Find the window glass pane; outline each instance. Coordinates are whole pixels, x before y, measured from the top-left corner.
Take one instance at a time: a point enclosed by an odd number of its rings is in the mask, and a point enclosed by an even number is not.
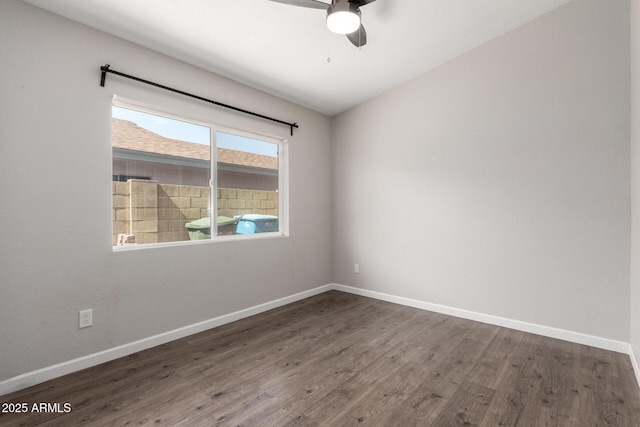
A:
[[[217,180],[218,235],[241,234],[250,234],[279,231],[279,144],[224,132],[216,132]]]
[[[211,131],[209,127],[125,108],[114,106],[112,110],[113,210],[113,244],[143,244],[206,239],[211,237],[210,223]]]

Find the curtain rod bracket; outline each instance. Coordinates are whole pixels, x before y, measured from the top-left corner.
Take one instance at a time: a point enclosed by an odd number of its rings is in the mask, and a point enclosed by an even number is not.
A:
[[[112,73],[127,78],[156,87],[187,96],[225,108],[229,109],[249,115],[282,124],[290,127],[291,136],[293,136],[293,129],[299,127],[297,123],[291,123],[253,112],[243,109],[222,103],[196,95],[153,82],[137,77],[119,72],[111,69],[109,64],[100,67],[101,75],[100,86],[105,87],[106,73]]]
[[[108,64],[105,65],[100,67],[101,71],[101,79],[100,86],[102,87],[106,86],[105,85],[106,74],[109,70],[110,65]]]

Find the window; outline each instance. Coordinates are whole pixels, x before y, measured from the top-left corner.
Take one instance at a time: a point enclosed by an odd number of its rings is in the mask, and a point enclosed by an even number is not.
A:
[[[164,112],[117,98],[112,108],[112,150],[113,246],[142,245],[200,240],[219,240],[286,235],[286,141],[253,133],[223,128],[212,124]]]

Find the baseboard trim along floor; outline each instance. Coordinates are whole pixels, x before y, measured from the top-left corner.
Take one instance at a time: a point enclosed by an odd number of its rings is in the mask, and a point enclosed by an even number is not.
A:
[[[617,352],[628,353],[629,344],[622,342],[561,329],[495,316],[413,299],[396,296],[379,292],[337,284],[332,284],[332,289],[416,308],[489,324],[567,341]]]
[[[0,395],[11,393],[58,377],[178,339],[229,323],[332,290],[340,291],[425,310],[544,336],[626,354],[630,357],[637,381],[640,386],[640,368],[631,345],[627,343],[556,328],[490,315],[432,303],[344,285],[333,283],[231,313],[106,350],[17,376],[0,382]]]
[[[623,342],[552,327],[535,324],[486,314],[466,310],[388,294],[334,283],[330,285],[332,289],[416,308],[489,324],[557,339],[626,354],[630,357],[638,385],[640,386],[640,369],[631,344]]]
[[[27,373],[0,382],[0,396],[26,388],[64,375],[103,363],[163,344],[216,327],[220,326],[276,308],[332,290],[332,285],[326,285],[278,299],[180,328],[146,338],[99,352]]]

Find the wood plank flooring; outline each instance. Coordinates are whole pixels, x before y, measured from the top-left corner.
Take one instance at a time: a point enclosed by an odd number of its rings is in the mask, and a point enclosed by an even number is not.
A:
[[[627,355],[611,352],[344,293],[332,291],[296,303],[37,385],[0,398],[0,402],[27,403],[70,403],[70,413],[0,414],[0,426],[349,426],[640,426],[640,392]]]

